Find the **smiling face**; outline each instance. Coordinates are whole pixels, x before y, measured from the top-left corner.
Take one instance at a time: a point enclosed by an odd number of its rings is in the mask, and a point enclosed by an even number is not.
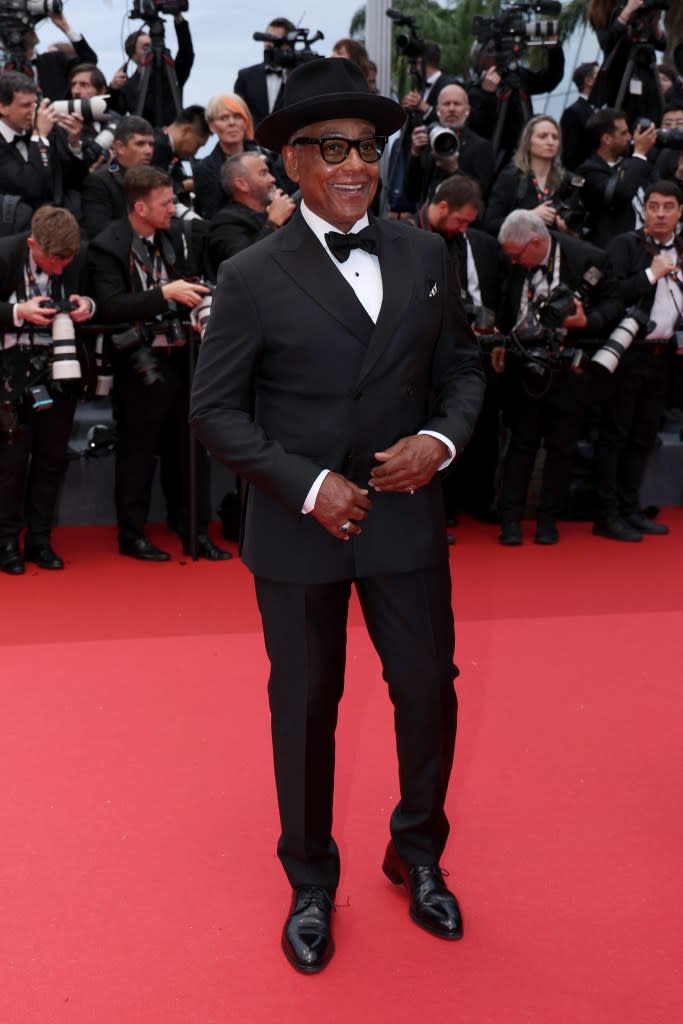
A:
[[[367,164],[362,161],[356,148],[351,149],[347,158],[341,164],[329,164],[324,161],[318,145],[312,144],[285,145],[282,152],[286,172],[292,181],[298,183],[305,203],[310,210],[341,231],[346,232],[366,213],[374,197],[378,185],[380,163]],[[308,137],[338,136],[354,140],[375,136],[375,127],[367,121],[349,118],[323,121],[307,126],[296,134]]]

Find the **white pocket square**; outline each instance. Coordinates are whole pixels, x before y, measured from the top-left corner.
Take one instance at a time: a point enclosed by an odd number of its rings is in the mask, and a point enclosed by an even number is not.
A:
[[[438,292],[438,287],[436,282],[434,282],[429,292],[427,297],[430,299],[436,296]]]

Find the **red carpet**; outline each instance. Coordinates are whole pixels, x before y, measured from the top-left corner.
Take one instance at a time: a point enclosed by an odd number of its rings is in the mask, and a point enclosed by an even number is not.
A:
[[[408,920],[406,898],[379,871],[396,784],[390,710],[376,661],[354,605],[350,634],[348,683],[340,723],[336,828],[344,865],[335,924],[337,954],[327,971],[312,979],[295,974],[279,952],[279,935],[290,897],[274,852],[277,824],[270,760],[264,656],[249,575],[240,563],[180,563],[146,566],[114,555],[113,530],[57,530],[54,545],[69,563],[61,575],[30,569],[24,578],[1,577],[0,828],[0,1022],[6,1024],[215,1024],[310,1020],[453,1024],[668,1024],[680,1018],[683,996],[679,918],[682,896],[680,633],[683,629],[683,510],[663,514],[673,534],[630,546],[594,539],[585,524],[565,524],[558,548],[500,549],[495,528],[464,522],[453,550],[461,722],[449,811],[455,829],[444,859],[465,914],[465,941],[450,945],[421,932]]]

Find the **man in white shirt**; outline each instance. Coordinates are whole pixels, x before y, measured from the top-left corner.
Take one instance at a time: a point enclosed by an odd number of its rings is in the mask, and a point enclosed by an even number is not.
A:
[[[288,76],[283,107],[260,125],[256,140],[283,155],[286,171],[302,192],[301,208],[283,228],[222,264],[211,317],[200,352],[191,405],[191,421],[200,440],[249,484],[242,556],[254,575],[271,667],[269,687],[276,778],[282,829],[277,851],[294,893],[281,948],[294,969],[311,974],[324,968],[334,951],[330,920],[339,876],[339,851],[332,835],[335,729],[345,670],[345,630],[351,583],[357,589],[395,709],[401,799],[391,818],[391,839],[382,868],[391,881],[409,888],[412,918],[419,926],[446,939],[461,938],[462,923],[456,899],[446,888],[439,865],[449,829],[444,806],[455,741],[454,640],[445,521],[438,470],[448,465],[470,436],[482,400],[483,375],[441,238],[392,221],[369,223],[367,212],[377,189],[380,157],[388,136],[401,127],[405,114],[397,103],[371,93],[359,67],[342,58],[306,62]]]

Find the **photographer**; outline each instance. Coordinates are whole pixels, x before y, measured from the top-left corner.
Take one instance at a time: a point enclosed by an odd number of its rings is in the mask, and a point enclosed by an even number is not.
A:
[[[151,543],[144,531],[158,452],[165,452],[164,485],[167,500],[169,524],[178,532],[183,532],[187,524],[186,468],[189,451],[187,429],[188,399],[188,375],[185,324],[190,310],[199,305],[210,290],[193,276],[199,259],[188,247],[181,225],[172,224],[175,205],[172,185],[168,176],[154,167],[138,166],[128,171],[123,183],[128,215],[112,223],[89,245],[88,268],[95,295],[106,323],[131,325],[133,330],[113,337],[114,402],[117,415],[118,437],[115,473],[119,552],[142,561],[165,562],[171,557]],[[200,463],[200,556],[214,561],[230,557],[215,546],[207,535],[209,498],[208,469],[205,457]]]
[[[68,78],[71,68],[80,63],[97,64],[97,56],[80,33],[75,32],[68,23],[62,10],[45,14],[51,22],[65,34],[73,47],[75,55],[70,57],[59,49],[36,55],[35,50],[39,40],[34,27],[27,27],[22,37],[23,61],[13,57],[5,66],[4,71],[18,71],[35,81],[42,98],[53,100],[62,100],[68,96]]]
[[[590,156],[592,149],[591,141],[586,130],[586,125],[595,108],[589,99],[598,70],[598,64],[593,61],[579,65],[576,69],[572,79],[579,93],[578,99],[564,110],[560,119],[563,164],[572,172],[586,159]]]
[[[81,124],[72,118],[62,119],[70,126],[68,136],[57,127],[58,116],[49,99],[38,101],[37,87],[34,81],[17,72],[8,72],[0,75],[0,194],[20,196],[33,210],[44,203],[61,203],[69,188],[78,189],[87,169],[68,146],[74,146],[80,136]]]
[[[105,128],[113,132],[115,125],[120,119],[120,114],[108,109],[101,119],[85,119],[79,115],[73,115],[81,120],[82,126],[79,142],[80,156],[88,169],[96,169],[107,162],[109,145],[114,138],[100,135]],[[69,97],[74,100],[91,101],[97,97],[105,97],[107,93],[107,85],[105,77],[99,68],[93,64],[83,63],[74,66],[69,75]]]
[[[677,226],[683,212],[683,198],[680,189],[673,182],[661,181],[650,186],[645,193],[645,220],[643,229],[614,238],[608,250],[625,304],[634,303],[650,317],[649,329],[643,333],[649,343],[629,347],[610,381],[612,385],[609,400],[603,404],[600,431],[596,448],[597,514],[593,533],[620,541],[640,541],[643,534],[667,534],[668,528],[642,513],[639,501],[639,490],[650,454],[655,445],[671,374],[672,338],[683,329],[683,245],[676,235]]]
[[[657,180],[670,180],[676,183],[679,188],[683,188],[683,103],[672,103],[666,105],[661,124],[661,131],[672,133],[671,144],[663,145],[656,162],[656,174]]]
[[[494,178],[494,155],[490,143],[473,132],[466,124],[470,111],[467,94],[461,85],[447,84],[440,89],[435,109],[437,120],[429,125],[418,125],[412,132],[410,154],[407,164],[404,183],[404,197],[413,202],[423,202],[432,197],[439,183],[458,171],[476,179],[480,184],[483,195],[487,195]],[[438,125],[447,130],[438,134]],[[435,130],[439,136],[435,140]]]
[[[109,165],[91,173],[86,178],[82,192],[82,225],[89,238],[95,237],[113,221],[126,215],[126,204],[124,192],[125,175],[130,169],[151,163],[154,150],[154,137],[151,123],[132,114],[121,118],[116,125],[112,150],[112,159]]]
[[[595,31],[604,54],[604,59],[590,97],[592,103],[597,107],[621,107],[630,123],[639,117],[646,117],[657,123],[661,120],[663,103],[657,76],[655,50],[665,51],[666,39],[661,26],[661,12],[670,8],[669,0],[629,0],[625,3],[620,0],[590,0],[588,7],[588,20]]]
[[[537,544],[552,545],[560,539],[556,522],[565,504],[585,407],[591,397],[591,376],[572,372],[569,359],[548,358],[549,348],[559,342],[562,347],[580,346],[583,340],[604,336],[622,313],[622,302],[606,253],[593,246],[565,234],[551,232],[536,214],[522,210],[511,213],[500,228],[499,243],[513,265],[506,284],[502,328],[509,331],[513,329],[525,354],[499,346],[492,351],[493,369],[508,374],[510,443],[503,464],[499,505],[502,528],[498,541],[505,546],[519,546],[523,541],[521,521],[537,451],[543,439],[546,455],[535,536]],[[542,329],[541,304],[553,296],[561,284],[570,289],[570,301],[561,300],[568,308],[558,326],[550,331],[549,338]]]
[[[152,164],[167,173],[171,179],[178,202],[184,205],[189,202],[188,194],[194,191],[194,179],[186,174],[183,165],[185,161],[193,160],[198,150],[209,140],[210,130],[206,120],[204,106],[192,105],[180,111],[173,123],[156,133]]]
[[[578,167],[577,173],[585,179],[581,198],[589,216],[588,232],[590,239],[595,245],[606,247],[614,235],[633,229],[641,215],[641,193],[655,177],[655,167],[648,159],[648,155],[656,142],[656,128],[651,123],[649,127],[636,126],[632,137],[623,112],[608,108],[597,112],[588,120],[587,129],[596,148],[592,156]],[[629,156],[631,142],[633,147],[633,155]]]
[[[55,370],[52,326],[58,311],[54,301],[71,303],[68,315],[75,325],[92,317],[95,303],[79,293],[79,227],[68,210],[44,205],[34,216],[30,233],[0,239],[0,328],[2,332],[0,356],[0,569],[10,575],[24,574],[26,560],[46,569],[63,569],[63,561],[49,545],[59,488],[67,462],[67,449],[76,405],[80,369],[73,368],[68,381]],[[23,527],[27,529],[22,557],[18,540]]]
[[[559,39],[547,38],[545,43],[546,67],[539,70],[532,70],[519,62],[519,49],[511,50],[512,35],[509,31],[500,33],[495,31],[493,37],[480,44],[475,59],[478,77],[468,88],[471,111],[469,122],[471,129],[486,139],[493,140],[498,127],[500,131],[496,155],[497,166],[502,167],[508,162],[517,145],[520,134],[525,124],[534,114],[531,97],[551,92],[559,86],[564,77],[565,61],[563,50]],[[514,5],[508,16],[514,21],[517,17]],[[507,103],[504,120],[500,124],[504,103]],[[518,5],[523,10],[525,5]]]
[[[239,70],[234,86],[234,92],[243,99],[249,109],[255,127],[267,116],[282,105],[284,84],[287,76],[287,69],[280,66],[275,53],[276,43],[267,39],[264,43],[264,60],[260,63]],[[284,39],[287,34],[297,31],[295,25],[286,18],[276,18],[266,27],[266,34]],[[291,49],[290,43],[282,43],[278,49]]]
[[[136,69],[130,78],[126,74],[127,63],[121,66],[112,79],[109,86],[111,108],[121,114],[137,114],[142,70],[149,55],[151,35],[142,28],[130,34],[125,40],[124,47],[128,60],[136,64]],[[175,75],[182,103],[182,90],[189,77],[194,61],[194,53],[189,24],[183,17],[182,13],[174,13],[173,20],[178,46],[174,64]],[[155,119],[154,100],[154,88],[149,88],[141,115],[152,124],[159,128],[172,122],[177,113],[172,94],[168,88],[162,89],[162,106],[159,119]]]

